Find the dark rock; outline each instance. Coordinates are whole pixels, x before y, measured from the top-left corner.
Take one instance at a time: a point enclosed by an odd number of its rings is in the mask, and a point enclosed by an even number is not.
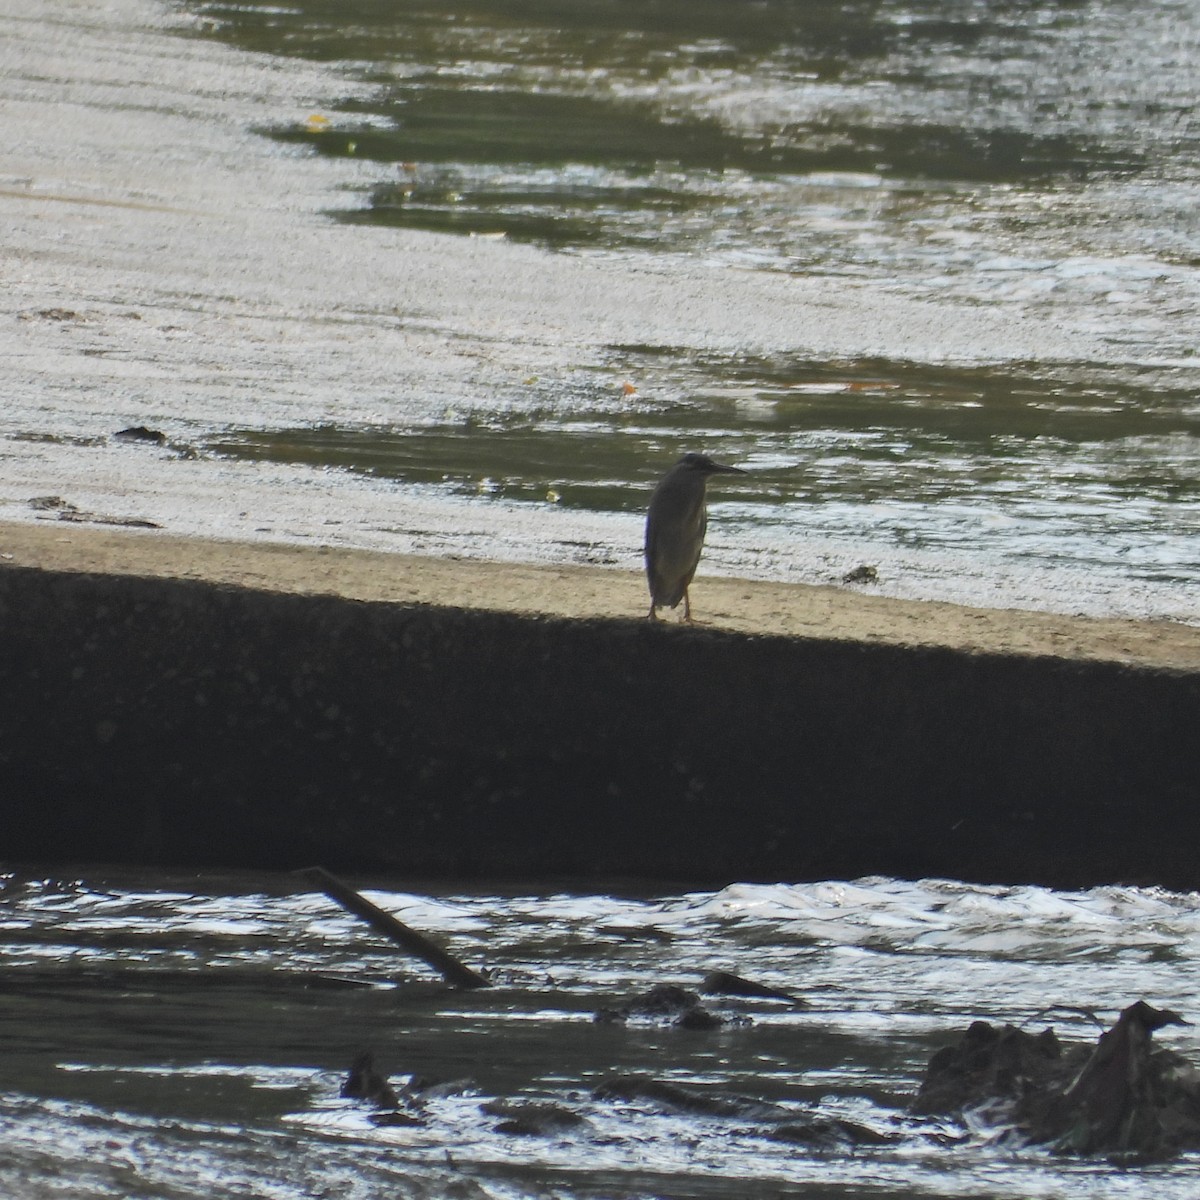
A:
[[[385,1127],[421,1127],[427,1123],[424,1117],[413,1113],[392,1109],[370,1114],[368,1119],[373,1125]]]
[[[594,1091],[596,1099],[648,1102],[659,1108],[669,1111],[705,1116],[719,1116],[755,1120],[780,1120],[792,1115],[792,1111],[751,1097],[723,1095],[705,1087],[680,1085],[635,1075],[622,1075],[604,1080]]]
[[[706,1031],[721,1028],[729,1023],[727,1019],[701,1006],[697,1005],[682,1012],[673,1022],[674,1026],[678,1028],[696,1031]]]
[[[766,986],[725,971],[714,971],[705,976],[700,990],[707,995],[725,995],[783,1000],[796,1004],[803,1004],[802,1000],[792,994]]]
[[[117,431],[113,436],[117,439],[130,442],[144,442],[159,445],[166,445],[167,437],[163,432],[140,425],[138,426],[130,427]]]
[[[695,992],[673,985],[659,984],[633,998],[620,1007],[599,1009],[594,1018],[598,1023],[623,1023],[631,1018],[644,1018],[664,1021],[676,1027],[694,1030],[707,1030],[722,1027],[728,1023],[727,1019],[706,1009]]]
[[[373,1055],[368,1052],[363,1052],[356,1057],[349,1072],[340,1089],[340,1095],[345,1098],[368,1101],[382,1108],[397,1109],[400,1105],[400,1099],[385,1077],[377,1073],[374,1068]]]
[[[1058,1150],[1079,1153],[1131,1154],[1151,1159],[1185,1150],[1200,1149],[1200,1082],[1189,1062],[1170,1050],[1151,1051],[1151,1033],[1165,1025],[1188,1023],[1171,1010],[1157,1010],[1141,1000],[1123,1010],[1115,1026],[1102,1035],[1083,1069],[1065,1091],[1049,1097],[1031,1097],[1021,1112],[1033,1142],[1052,1142]]]
[[[961,1118],[963,1111],[986,1102],[1019,1100],[1032,1088],[1065,1088],[1086,1057],[1086,1049],[1076,1047],[1064,1058],[1063,1048],[1051,1028],[1034,1035],[1009,1025],[999,1029],[984,1021],[975,1021],[955,1045],[944,1047],[933,1055],[910,1110],[919,1115],[945,1115]]]
[[[782,1124],[768,1131],[766,1135],[772,1139],[808,1146],[814,1149],[836,1151],[841,1151],[858,1146],[876,1146],[892,1144],[900,1140],[900,1135],[877,1131],[859,1123],[834,1118]]]
[[[861,564],[842,575],[842,582],[848,584],[875,584],[879,582],[878,570],[875,566],[868,564]]]
[[[654,986],[646,992],[636,996],[625,1005],[623,1010],[629,1015],[656,1017],[678,1015],[699,1004],[700,1000],[697,994],[681,987],[663,984]]]
[[[1184,1151],[1200,1149],[1200,1079],[1191,1065],[1176,1052],[1151,1049],[1151,1033],[1168,1024],[1185,1023],[1178,1014],[1139,1001],[1123,1010],[1113,1028],[1101,1035],[1095,1047],[1080,1043],[1063,1046],[1049,1028],[1035,1036],[1009,1026],[998,1030],[984,1022],[973,1023],[956,1045],[942,1048],[933,1055],[912,1107],[913,1113],[961,1116],[965,1109],[983,1110],[994,1124],[1011,1126],[1019,1140],[1051,1146],[1063,1153],[1119,1155],[1135,1161],[1149,1161]]]
[[[585,1119],[574,1111],[555,1104],[534,1102],[517,1102],[500,1099],[488,1102],[479,1107],[485,1114],[505,1118],[494,1127],[497,1132],[520,1136],[551,1136],[586,1125]]]
[[[402,1089],[402,1093],[406,1098],[419,1102],[464,1094],[474,1088],[475,1082],[469,1079],[433,1080],[420,1076],[412,1076]]]

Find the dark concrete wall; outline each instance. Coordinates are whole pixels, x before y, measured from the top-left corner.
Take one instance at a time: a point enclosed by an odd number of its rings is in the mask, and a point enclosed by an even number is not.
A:
[[[700,882],[857,876],[869,873],[1076,885],[1113,881],[1199,886],[1200,677],[1102,664],[738,635],[619,621],[578,622],[248,591],[197,583],[9,569],[0,570],[0,859],[389,869],[421,876],[622,877]]]

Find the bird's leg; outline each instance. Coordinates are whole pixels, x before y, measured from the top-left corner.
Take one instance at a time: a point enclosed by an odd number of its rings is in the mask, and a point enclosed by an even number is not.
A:
[[[685,606],[683,620],[688,623],[692,623],[693,619],[691,614],[689,590],[685,587],[684,596],[684,600]]]
[[[647,619],[653,621],[658,620],[656,608],[657,608],[656,604],[652,601],[649,610]]]

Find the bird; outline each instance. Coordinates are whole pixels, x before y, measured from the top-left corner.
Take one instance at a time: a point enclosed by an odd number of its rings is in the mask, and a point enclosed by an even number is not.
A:
[[[684,454],[660,481],[650,499],[646,520],[644,549],[646,570],[651,599],[648,618],[655,621],[658,607],[676,608],[682,598],[684,604],[684,621],[692,622],[689,588],[700,558],[707,526],[706,489],[708,478],[717,473],[746,474],[742,469],[718,463],[703,454],[690,452]]]

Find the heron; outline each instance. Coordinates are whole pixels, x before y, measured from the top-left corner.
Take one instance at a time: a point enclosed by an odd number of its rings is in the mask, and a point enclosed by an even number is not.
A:
[[[684,604],[684,621],[692,622],[689,588],[700,558],[707,526],[706,487],[709,477],[715,474],[747,474],[739,468],[721,464],[702,454],[690,452],[683,455],[658,484],[650,499],[646,521],[644,554],[651,601],[648,618],[655,621],[658,607],[676,608],[682,598]]]

